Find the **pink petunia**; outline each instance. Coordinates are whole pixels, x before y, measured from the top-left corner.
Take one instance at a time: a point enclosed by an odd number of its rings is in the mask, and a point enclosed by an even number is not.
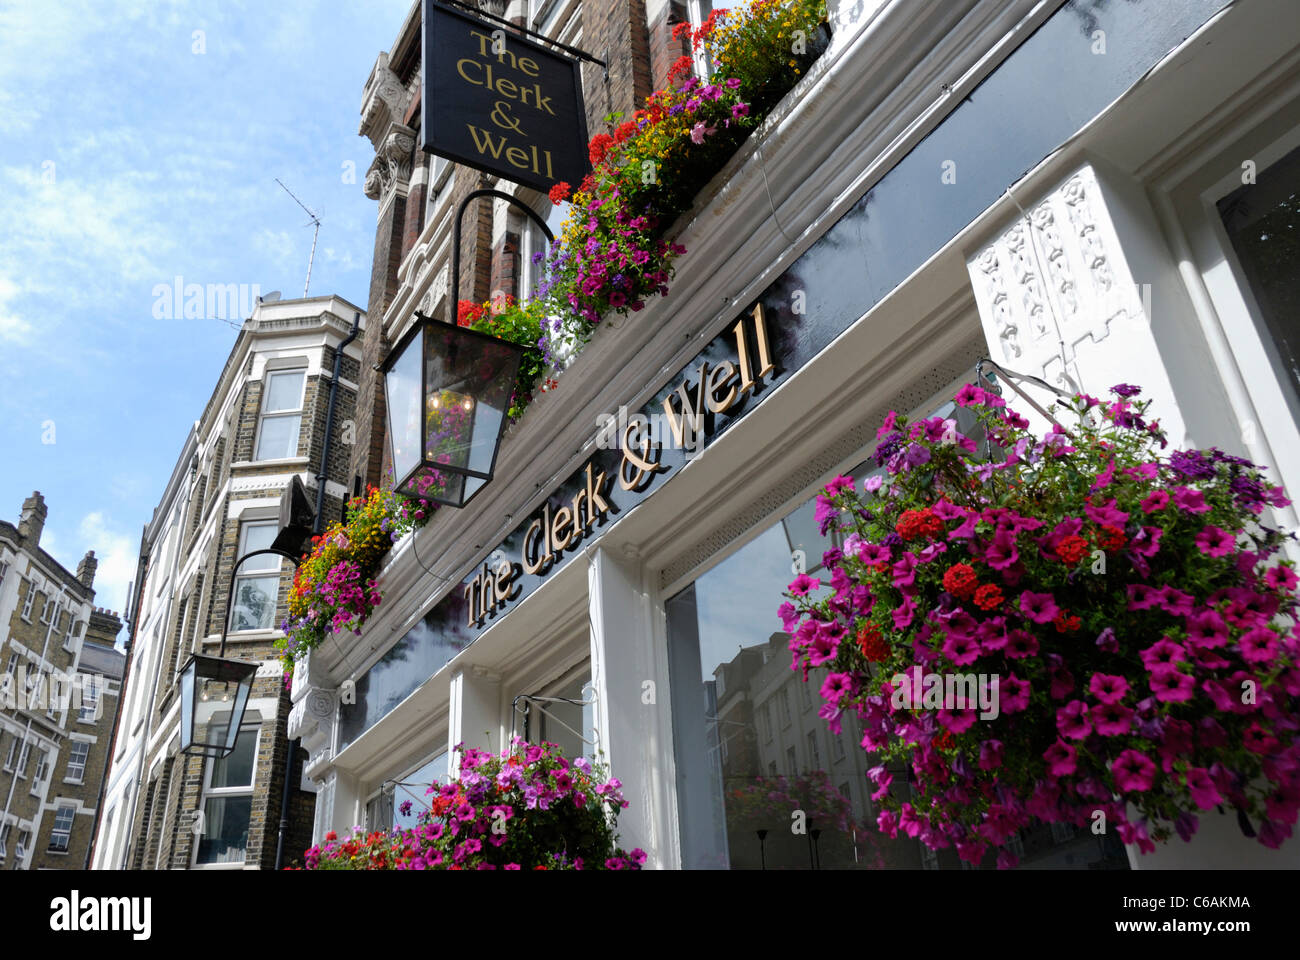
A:
[[[1044,752],[1044,758],[1048,761],[1050,774],[1057,777],[1066,776],[1075,773],[1077,762],[1077,749],[1059,739]]]
[[[1101,704],[1091,710],[1091,718],[1097,732],[1104,736],[1117,736],[1129,733],[1132,727],[1133,717],[1133,711],[1129,708],[1115,702]]]
[[[1195,543],[1202,553],[1210,557],[1222,557],[1232,553],[1235,548],[1235,538],[1229,533],[1216,525],[1208,525],[1195,537]]]
[[[1092,731],[1092,726],[1088,718],[1088,707],[1082,700],[1075,700],[1057,711],[1056,720],[1058,729],[1065,738],[1080,740],[1085,739]]]
[[[1205,502],[1204,495],[1202,491],[1182,486],[1174,488],[1173,502],[1177,508],[1187,513],[1199,514],[1207,512],[1211,509]]]
[[[1006,714],[1021,712],[1027,708],[1030,700],[1031,686],[1029,682],[1018,678],[1013,673],[1008,676],[1000,679],[998,688],[1000,712]]]
[[[1169,504],[1170,500],[1169,494],[1163,490],[1154,491],[1141,501],[1140,506],[1144,513],[1152,513],[1163,509]]]
[[[1150,789],[1154,783],[1157,768],[1154,762],[1132,749],[1121,752],[1110,767],[1117,788],[1121,793],[1134,792],[1144,792]]]
[[[1242,658],[1250,663],[1271,666],[1276,659],[1279,651],[1277,634],[1266,626],[1261,625],[1253,628],[1241,636],[1238,641],[1238,649]]]
[[[1195,679],[1190,675],[1181,672],[1171,666],[1158,667],[1151,673],[1148,682],[1157,699],[1163,702],[1181,703],[1191,699],[1195,689]]]
[[[1187,770],[1186,777],[1187,785],[1193,802],[1200,809],[1211,809],[1224,801],[1206,769],[1197,767],[1192,767]]]
[[[1149,673],[1161,667],[1168,667],[1186,659],[1186,650],[1180,645],[1172,641],[1166,636],[1151,646],[1138,653]]]
[[[1293,590],[1300,581],[1292,570],[1286,566],[1275,566],[1267,570],[1263,576],[1264,583],[1273,590],[1288,592]]]
[[[1089,690],[1098,700],[1104,703],[1120,703],[1128,691],[1129,687],[1127,680],[1121,676],[1094,673],[1090,679]]]
[[[1020,607],[1022,615],[1034,622],[1040,624],[1050,623],[1060,611],[1051,593],[1036,593],[1029,591],[1023,591],[1020,597]]]

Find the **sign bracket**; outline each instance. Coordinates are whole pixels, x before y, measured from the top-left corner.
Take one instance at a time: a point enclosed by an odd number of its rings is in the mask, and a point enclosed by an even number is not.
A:
[[[477,16],[499,23],[512,29],[552,45],[564,51],[573,57],[600,65],[604,69],[606,79],[608,79],[608,63],[582,50],[563,43],[541,33],[519,25],[502,17],[497,16],[461,0],[441,0],[444,4],[457,7],[472,13]]]

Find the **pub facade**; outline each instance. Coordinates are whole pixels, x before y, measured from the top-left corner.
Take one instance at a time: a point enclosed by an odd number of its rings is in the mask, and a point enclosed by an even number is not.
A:
[[[950,400],[984,357],[1072,392],[1135,382],[1156,402],[1172,447],[1216,446],[1264,465],[1287,489],[1300,489],[1300,342],[1283,308],[1298,265],[1263,251],[1253,238],[1293,218],[1300,142],[1300,10],[1286,0],[1233,4],[1215,0],[973,0],[935,5],[909,0],[830,1],[827,49],[706,188],[671,233],[685,248],[670,291],[628,317],[608,317],[503,438],[492,478],[464,509],[445,509],[393,547],[379,577],[385,599],[360,633],[335,634],[296,668],[290,729],[308,754],[303,773],[318,786],[315,833],[410,825],[429,785],[454,775],[456,744],[499,750],[516,736],[607,759],[629,802],[619,832],[658,868],[955,868],[956,855],[880,835],[858,729],[829,734],[815,692],[790,665],[777,608],[795,571],[815,573],[825,546],[814,517],[814,496],[833,475],[867,475],[876,429],[887,411],[958,415]],[[383,482],[388,458],[381,362],[421,314],[454,318],[457,301],[529,296],[537,280],[533,259],[566,213],[533,181],[547,161],[518,146],[519,183],[425,152],[421,3],[416,3],[364,86],[361,130],[377,151],[364,185],[379,214],[352,469],[352,492]],[[515,0],[481,9],[600,59],[577,61],[590,131],[609,113],[633,110],[689,49],[672,26],[708,17],[708,2]],[[1296,842],[1270,852],[1208,816],[1198,837],[1142,857],[1115,838],[1057,825],[1023,832],[1014,843],[1024,867],[1109,868],[1297,865]],[[518,117],[537,112],[544,94],[513,85]],[[459,232],[453,214],[473,190],[506,193],[471,201]],[[811,830],[790,833],[791,810],[803,810]],[[1288,506],[1275,519],[1294,531],[1298,518]],[[461,75],[486,84],[485,70],[466,66]]]

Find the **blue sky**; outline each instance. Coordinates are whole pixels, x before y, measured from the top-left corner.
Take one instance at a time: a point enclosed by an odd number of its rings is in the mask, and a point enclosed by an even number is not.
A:
[[[122,611],[143,525],[149,520],[192,422],[200,415],[237,333],[221,319],[171,317],[154,295],[159,284],[238,284],[301,297],[312,236],[307,216],[274,182],[281,178],[323,220],[311,283],[312,295],[335,293],[365,307],[377,209],[360,188],[374,151],[357,133],[362,89],[377,53],[391,47],[412,0],[0,0],[0,517],[16,523],[23,498],[40,489],[50,510],[41,544],[69,569],[91,548],[100,556],[96,604]]]

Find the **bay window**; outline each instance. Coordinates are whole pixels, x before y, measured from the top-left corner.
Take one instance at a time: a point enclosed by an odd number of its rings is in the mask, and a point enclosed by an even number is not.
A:
[[[242,864],[245,860],[251,819],[255,765],[259,732],[257,727],[245,727],[240,730],[233,752],[225,758],[210,758],[206,765],[203,793],[204,829],[196,848],[196,865]],[[225,731],[216,731],[223,739]]]
[[[231,631],[265,630],[273,628],[278,595],[281,561],[277,555],[264,554],[250,558],[240,565],[237,571],[234,605],[230,627]],[[270,547],[278,531],[277,521],[247,522],[241,525],[237,556],[241,557],[249,552]]]
[[[306,369],[266,371],[255,458],[260,461],[293,457],[297,455],[306,377]]]

